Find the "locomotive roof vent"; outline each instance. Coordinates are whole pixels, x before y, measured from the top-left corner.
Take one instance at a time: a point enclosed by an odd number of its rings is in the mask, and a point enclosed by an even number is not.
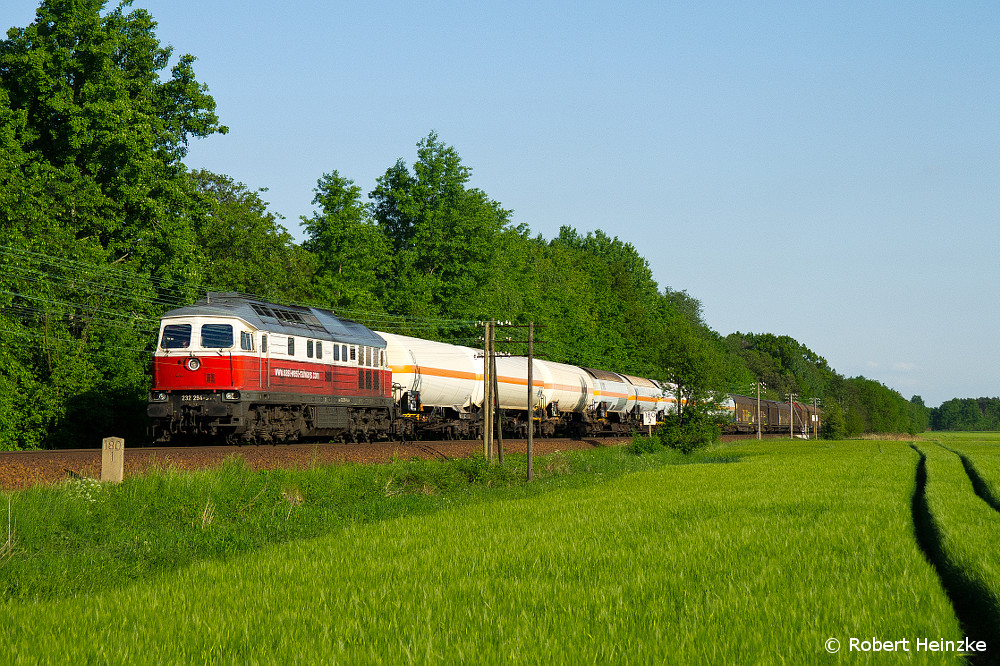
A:
[[[309,312],[302,312],[254,303],[250,303],[251,308],[260,316],[275,319],[285,324],[293,326],[300,326],[317,330],[325,330],[325,328],[316,316]]]

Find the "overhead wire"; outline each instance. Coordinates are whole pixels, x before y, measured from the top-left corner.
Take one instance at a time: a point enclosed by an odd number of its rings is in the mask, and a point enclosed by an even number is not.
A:
[[[7,316],[25,321],[31,321],[31,314],[51,314],[51,310],[14,303],[14,299],[23,299],[66,311],[89,312],[85,320],[110,325],[128,325],[132,328],[144,328],[151,332],[158,327],[158,320],[135,311],[166,310],[190,304],[190,299],[183,296],[182,292],[206,294],[235,293],[230,290],[194,282],[136,273],[110,265],[101,265],[8,246],[0,245],[0,259],[15,283],[24,287],[33,286],[49,295],[53,292],[63,292],[59,298],[8,289],[0,289],[0,294],[12,297],[11,303],[0,308]],[[415,333],[457,331],[477,325],[477,320],[405,315],[334,307],[262,297],[252,294],[241,294],[250,299],[292,306],[332,310],[336,315],[356,320],[374,328]],[[134,310],[124,311],[81,301],[86,292],[100,294],[103,298],[118,302],[127,308],[128,303],[135,305]],[[137,283],[149,290],[137,289]]]

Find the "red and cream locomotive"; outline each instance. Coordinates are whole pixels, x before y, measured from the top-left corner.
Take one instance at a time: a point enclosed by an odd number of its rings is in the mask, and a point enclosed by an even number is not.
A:
[[[179,436],[266,442],[298,439],[303,436],[348,437],[359,440],[389,433],[393,411],[391,372],[386,364],[385,341],[363,325],[336,317],[331,312],[307,307],[273,305],[231,293],[211,293],[197,304],[168,312],[162,319],[153,364],[153,383],[148,408],[156,439],[164,442]]]

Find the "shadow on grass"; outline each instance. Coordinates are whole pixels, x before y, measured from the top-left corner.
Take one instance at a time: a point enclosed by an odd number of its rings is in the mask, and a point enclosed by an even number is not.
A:
[[[930,511],[926,495],[927,477],[926,456],[914,443],[910,447],[919,454],[919,460],[916,471],[916,483],[911,505],[916,540],[926,559],[933,566],[950,601],[963,630],[972,641],[985,641],[988,652],[974,654],[967,657],[968,662],[976,666],[998,663],[1000,643],[1000,605],[990,590],[969,578],[963,569],[952,562],[943,548],[941,528]]]

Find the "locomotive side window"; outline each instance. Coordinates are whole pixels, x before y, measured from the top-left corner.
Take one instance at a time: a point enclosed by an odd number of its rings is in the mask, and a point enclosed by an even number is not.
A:
[[[241,349],[244,350],[252,351],[253,349],[252,337],[250,333],[246,331],[241,331]]]
[[[342,360],[346,362],[348,359],[348,355],[347,346],[345,345],[341,345],[342,349],[341,356]]]
[[[204,324],[201,330],[201,346],[204,348],[227,348],[233,346],[233,329],[232,325],[226,324]]]
[[[372,362],[372,347],[365,347],[365,365],[371,368]]]
[[[350,359],[351,361],[355,361],[357,357],[356,356],[356,347],[352,346],[350,348]]]
[[[322,347],[322,343],[318,340],[316,343],[316,358],[321,359],[323,355]]]
[[[314,354],[314,344],[313,340],[307,340],[306,347],[306,354],[308,358],[312,358]]]
[[[266,354],[267,350],[267,345],[268,337],[266,334],[261,336],[261,352]]]
[[[161,343],[162,349],[171,349],[186,348],[190,346],[192,329],[191,324],[172,324],[164,327]]]
[[[294,356],[295,351],[294,338],[289,336],[287,343],[287,352],[289,356]]]
[[[334,358],[335,362],[340,360],[340,345],[334,345],[333,350]]]

